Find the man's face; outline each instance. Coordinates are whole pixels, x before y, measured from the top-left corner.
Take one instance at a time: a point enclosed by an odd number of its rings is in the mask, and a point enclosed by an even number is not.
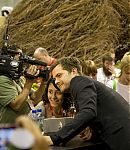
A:
[[[114,62],[112,61],[108,61],[106,59],[103,65],[107,70],[110,70],[108,69],[114,65]]]
[[[112,67],[113,69],[114,63],[113,61],[109,61],[105,60],[105,62],[103,64],[103,70],[106,76],[108,76],[112,75],[111,70]]]
[[[67,70],[64,70],[60,64],[58,65],[52,70],[52,75],[54,79],[55,77],[55,84],[57,85],[61,92],[65,92],[69,90],[70,86],[70,83],[71,79],[77,75],[77,69],[73,69],[70,74]]]

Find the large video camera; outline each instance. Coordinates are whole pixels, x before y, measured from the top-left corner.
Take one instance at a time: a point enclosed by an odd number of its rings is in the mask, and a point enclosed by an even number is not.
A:
[[[0,48],[0,75],[4,75],[9,77],[13,79],[17,79],[21,77],[20,76],[24,75],[26,68],[29,64],[32,65],[37,65],[42,67],[39,67],[39,71],[40,71],[39,75],[36,77],[41,77],[45,80],[48,80],[49,76],[49,71],[50,73],[48,66],[47,68],[47,64],[41,61],[37,60],[34,58],[23,54],[18,52],[17,50],[18,49],[13,46],[8,47],[4,46],[1,50]],[[33,76],[28,75],[30,74],[25,74],[25,76],[31,79],[32,78],[36,78]],[[17,55],[20,54],[19,58],[17,61],[15,58],[16,54]]]

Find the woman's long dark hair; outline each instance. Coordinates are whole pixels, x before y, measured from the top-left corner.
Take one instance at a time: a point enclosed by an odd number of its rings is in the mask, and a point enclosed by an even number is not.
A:
[[[63,98],[62,107],[63,109],[66,113],[69,112],[70,108],[71,107],[73,103],[72,98],[70,93],[65,93],[63,94]],[[43,93],[42,99],[45,106],[46,104],[50,103],[48,99],[48,89],[51,82],[53,84],[55,88],[59,90],[55,83],[55,79],[51,78],[50,78],[47,83],[44,94]]]

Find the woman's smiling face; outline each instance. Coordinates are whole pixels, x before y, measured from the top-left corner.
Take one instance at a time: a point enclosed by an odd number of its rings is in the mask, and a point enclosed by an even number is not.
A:
[[[49,101],[51,106],[54,107],[61,106],[63,99],[63,94],[54,87],[53,83],[50,83],[48,89],[48,99]]]

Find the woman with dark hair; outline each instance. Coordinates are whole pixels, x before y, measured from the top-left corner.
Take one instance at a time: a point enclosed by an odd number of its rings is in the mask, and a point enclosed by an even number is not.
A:
[[[43,98],[44,109],[45,107],[44,112],[44,116],[48,118],[49,117],[69,117],[74,115],[74,110],[72,98],[70,94],[71,93],[64,93],[66,94],[61,93],[57,86],[55,84],[55,80],[51,78],[47,83],[47,84],[45,91],[45,95],[44,93]]]
[[[51,78],[51,79],[48,80],[44,94],[42,98],[43,102],[42,100],[35,108],[36,109],[40,109],[38,108],[42,109],[42,115],[46,118],[57,117],[55,118],[64,117],[73,117],[75,112],[75,110],[71,96],[69,93],[64,93],[66,94],[61,93],[57,86],[55,84],[55,80]],[[31,114],[28,115],[31,116]]]
[[[75,113],[76,113],[76,109],[75,109],[73,101],[71,96],[70,93],[64,93],[64,94],[60,92],[59,88],[57,87],[55,83],[55,79],[52,79],[52,78],[48,80],[46,87],[45,92],[42,98],[43,101],[38,104],[35,108],[36,109],[41,108],[42,110],[42,115],[46,118],[57,117],[55,118],[66,117],[74,117]],[[81,132],[79,136],[84,140],[90,140],[92,136],[92,131],[88,126],[86,129]],[[29,116],[31,115],[30,113]]]

